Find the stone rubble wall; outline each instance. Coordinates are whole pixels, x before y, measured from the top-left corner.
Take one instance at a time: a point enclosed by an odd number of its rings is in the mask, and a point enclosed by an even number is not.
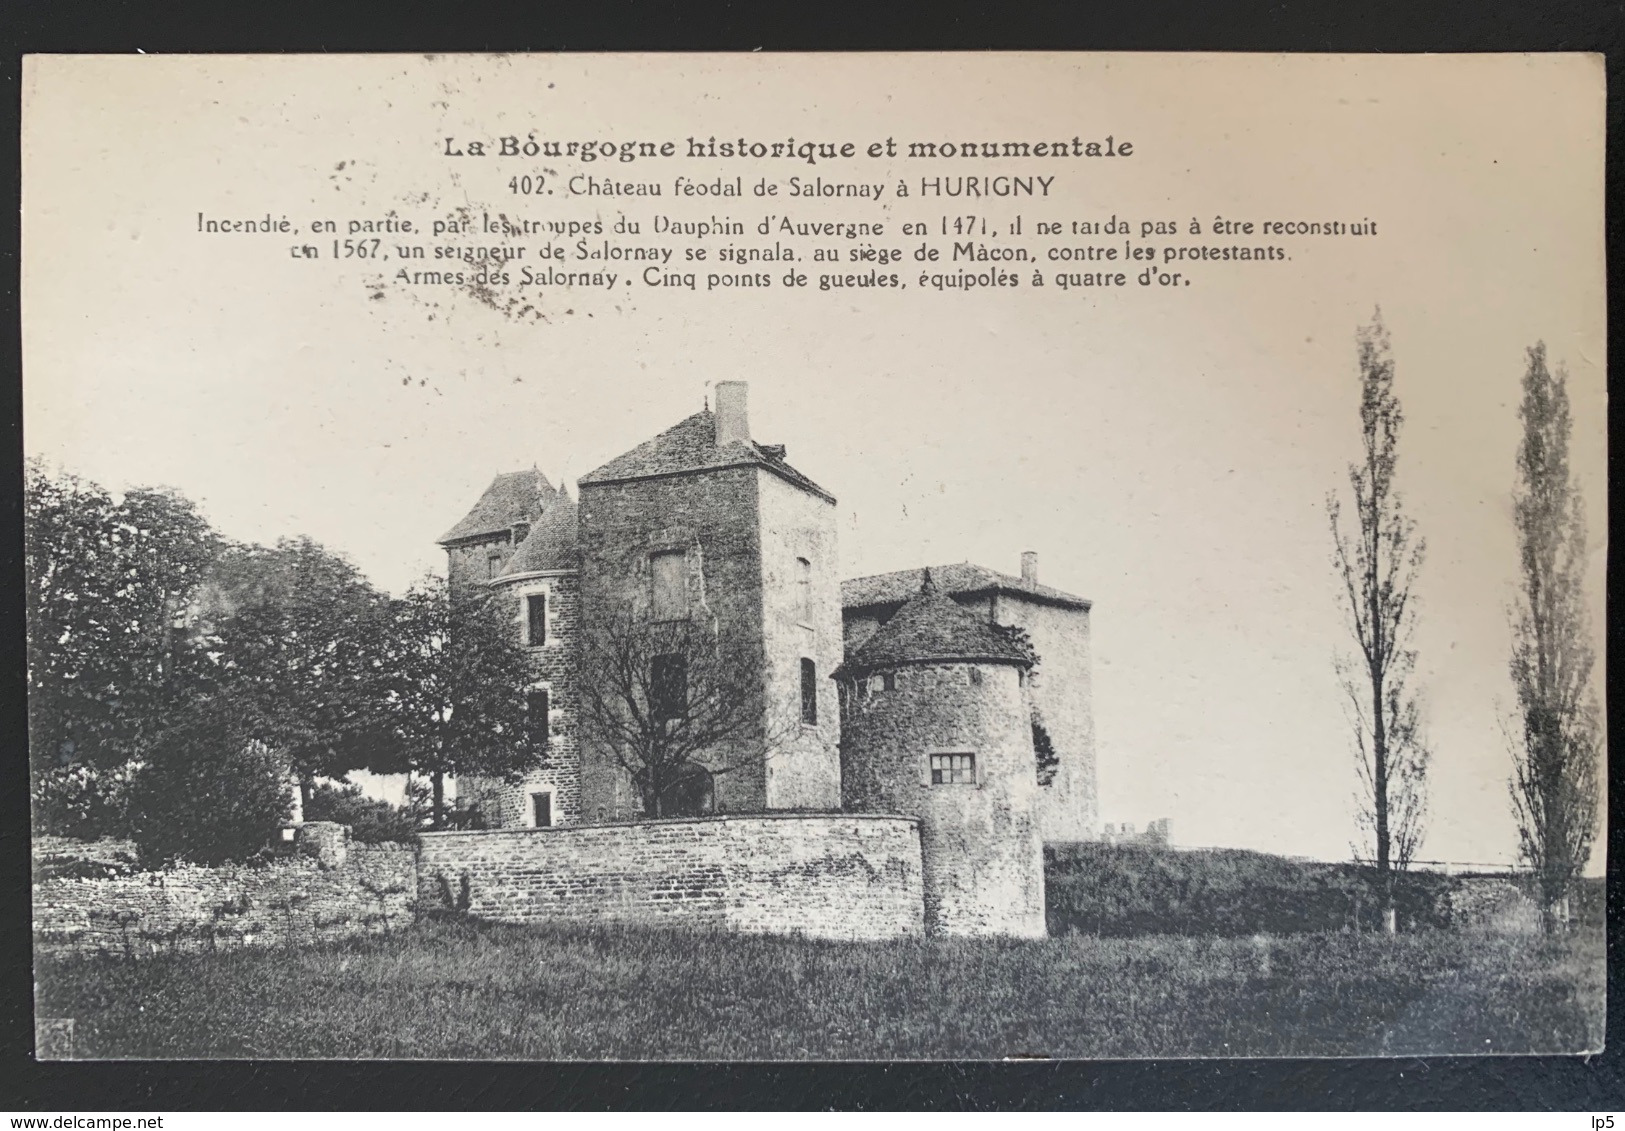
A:
[[[606,825],[423,834],[419,846],[353,843],[342,826],[314,822],[301,828],[297,855],[258,865],[180,866],[93,878],[54,876],[32,885],[35,944],[46,951],[137,957],[172,952],[294,946],[404,928],[426,911],[444,909],[498,922],[626,923],[840,939],[880,939],[922,935],[924,905],[919,824],[911,817],[820,813],[780,813]]]
[[[461,908],[478,918],[504,922],[617,922],[841,939],[882,939],[923,933],[923,891],[918,821],[896,816],[789,813],[660,821],[567,828],[431,833],[421,837],[418,898],[420,907]]]
[[[133,841],[109,838],[92,841],[69,837],[37,834],[32,837],[31,848],[34,861],[70,860],[112,865],[135,859],[138,850]]]
[[[90,879],[63,877],[46,879],[33,885],[33,924],[36,946],[49,950],[134,957],[173,951],[217,950],[247,946],[291,946],[403,928],[413,920],[417,884],[415,853],[409,845],[348,843],[338,847],[325,837],[316,851],[259,865],[182,866]]]

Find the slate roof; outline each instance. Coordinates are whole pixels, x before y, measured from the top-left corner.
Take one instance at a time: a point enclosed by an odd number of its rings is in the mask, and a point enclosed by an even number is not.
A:
[[[565,489],[560,488],[552,502],[532,526],[528,535],[519,546],[498,580],[537,572],[578,568],[578,506]]]
[[[782,446],[740,442],[719,446],[716,442],[716,416],[708,410],[702,410],[587,474],[578,481],[581,486],[665,477],[698,471],[747,466],[758,466],[813,494],[834,503],[833,496],[786,462]]]
[[[475,536],[499,533],[526,519],[534,520],[554,498],[557,491],[535,467],[527,470],[501,474],[494,479],[468,514],[437,541],[442,545]]]
[[[1008,594],[1040,603],[1085,610],[1092,606],[1087,600],[1041,584],[1033,583],[968,562],[929,567],[935,583],[942,591],[955,596],[977,596],[995,593]],[[920,571],[916,569],[874,575],[842,581],[842,609],[856,609],[879,605],[900,604],[918,592]]]
[[[928,568],[913,575],[922,580],[916,594],[846,659],[836,675],[858,675],[877,669],[913,663],[946,662],[985,662],[1031,666],[1032,660],[1018,645],[980,614],[959,604],[934,584],[933,571]]]

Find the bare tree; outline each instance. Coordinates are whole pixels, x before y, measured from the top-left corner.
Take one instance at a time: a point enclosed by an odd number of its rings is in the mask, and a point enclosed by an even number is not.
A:
[[[1338,494],[1329,493],[1326,505],[1334,543],[1333,561],[1342,584],[1347,624],[1359,648],[1355,656],[1340,655],[1337,668],[1349,702],[1360,788],[1360,823],[1384,887],[1388,925],[1392,929],[1393,872],[1406,870],[1423,837],[1427,812],[1426,779],[1430,753],[1421,734],[1419,701],[1413,684],[1416,654],[1410,646],[1416,615],[1414,584],[1425,554],[1425,542],[1404,510],[1394,483],[1398,439],[1404,417],[1393,389],[1395,367],[1380,311],[1357,334],[1361,387],[1362,461],[1348,466],[1354,529],[1345,531]]]
[[[1522,721],[1521,742],[1514,742],[1510,790],[1524,859],[1532,866],[1540,890],[1545,928],[1550,931],[1566,923],[1570,888],[1589,859],[1597,827],[1600,720],[1591,680],[1594,658],[1583,591],[1587,538],[1582,499],[1569,471],[1569,444],[1572,425],[1565,373],[1549,371],[1543,342],[1528,350],[1520,416],[1525,427],[1518,454],[1518,484],[1514,493],[1514,516],[1520,555],[1520,588],[1513,614],[1514,641],[1510,667]]]
[[[761,710],[763,682],[759,663],[721,645],[715,627],[698,619],[660,621],[640,618],[628,607],[596,623],[583,645],[580,705],[584,738],[611,754],[641,790],[645,817],[692,815],[709,807],[704,795],[711,777],[738,769],[739,762],[730,760],[742,743],[760,749],[765,758],[775,741],[774,727]]]

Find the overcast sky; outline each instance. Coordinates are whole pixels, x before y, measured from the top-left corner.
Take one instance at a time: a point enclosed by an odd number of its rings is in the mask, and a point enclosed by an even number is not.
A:
[[[1593,611],[1600,646],[1606,525],[1601,68],[1577,59],[1108,57],[696,61],[674,55],[628,63],[589,58],[88,59],[36,65],[29,75],[24,197],[26,450],[110,486],[169,484],[195,499],[226,535],[256,542],[305,533],[350,556],[377,584],[396,592],[443,561],[435,544],[497,473],[536,464],[555,481],[573,479],[699,408],[710,381],[749,380],[753,433],[838,496],[845,575],[965,559],[1014,573],[1022,550],[1038,551],[1042,581],[1092,599],[1102,819],[1172,818],[1176,841],[1340,858],[1350,851],[1354,775],[1332,654],[1345,645],[1323,502],[1359,448],[1354,332],[1379,303],[1392,335],[1405,423],[1399,481],[1430,548],[1420,584],[1420,673],[1435,758],[1428,859],[1504,862],[1515,852],[1502,730],[1515,558],[1510,512],[1524,348],[1541,338],[1569,371],[1575,410],[1574,462],[1591,514]],[[541,320],[513,321],[461,292],[375,284],[395,268],[294,260],[283,236],[199,236],[195,217],[437,217],[456,207],[613,221],[616,204],[558,195],[518,204],[505,185],[522,164],[443,158],[443,137],[659,138],[705,134],[826,139],[1133,139],[1133,158],[931,166],[930,175],[1033,173],[1056,177],[1050,199],[1020,202],[672,200],[625,205],[636,216],[881,220],[887,246],[916,247],[896,226],[964,211],[1036,221],[1242,219],[1378,221],[1376,237],[1286,240],[1290,262],[1200,265],[1189,287],[1057,292],[976,293],[905,291],[547,292]],[[677,174],[916,183],[924,169],[898,162],[548,165],[551,171],[670,183]]]

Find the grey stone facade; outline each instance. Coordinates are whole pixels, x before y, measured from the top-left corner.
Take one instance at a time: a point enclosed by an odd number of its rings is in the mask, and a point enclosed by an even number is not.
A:
[[[758,526],[749,519],[756,513],[756,471],[739,466],[675,477],[582,486],[582,566],[586,632],[626,613],[641,621],[652,616],[652,559],[659,554],[680,555],[689,618],[717,637],[719,649],[750,665],[762,663],[760,546]],[[763,724],[710,754],[704,761],[715,772],[716,807],[722,812],[752,812],[766,808],[765,762],[755,756],[765,739],[764,696],[758,694],[751,708]],[[607,751],[584,751],[582,775],[583,802],[590,821],[630,820],[641,812],[641,798],[623,768]]]

